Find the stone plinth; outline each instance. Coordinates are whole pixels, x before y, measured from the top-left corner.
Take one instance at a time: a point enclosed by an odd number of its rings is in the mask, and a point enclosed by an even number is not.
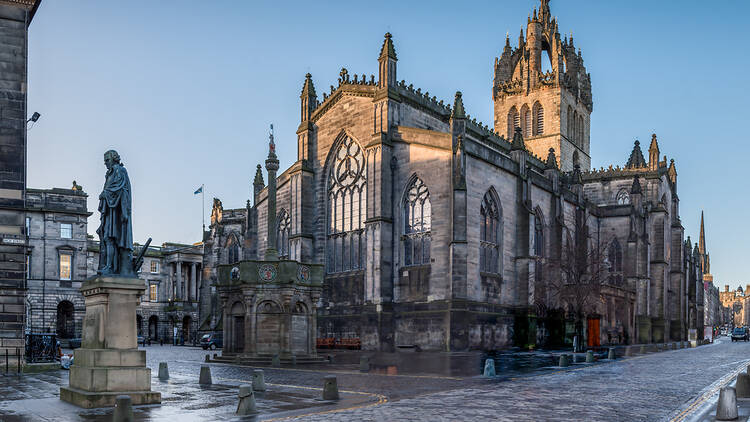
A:
[[[133,405],[161,403],[160,393],[151,391],[151,378],[150,369],[146,367],[146,352],[137,348],[136,309],[141,295],[145,289],[144,280],[127,278],[98,276],[84,282],[81,289],[86,305],[86,313],[83,324],[82,348],[74,350],[74,365],[70,367],[69,387],[61,387],[60,394],[61,399],[81,407],[89,408],[114,406],[117,395],[130,395]]]

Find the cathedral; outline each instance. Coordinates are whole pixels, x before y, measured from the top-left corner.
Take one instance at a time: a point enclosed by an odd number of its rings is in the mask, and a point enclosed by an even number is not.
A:
[[[377,74],[368,77],[341,69],[337,86],[319,96],[309,73],[301,89],[296,163],[275,177],[272,202],[259,164],[255,177],[253,201],[238,209],[224,209],[220,200],[214,199],[210,229],[204,236],[203,280],[217,282],[217,266],[245,260],[261,260],[266,249],[275,248],[280,259],[323,266],[322,294],[315,304],[317,340],[335,339],[369,350],[393,351],[403,349],[454,351],[569,345],[575,335],[587,346],[678,341],[703,333],[703,263],[708,254],[686,238],[681,222],[675,161],[662,156],[656,134],[644,152],[638,140],[623,165],[591,170],[590,120],[593,104],[591,77],[572,37],[562,37],[547,0],[541,0],[514,47],[508,38],[494,66],[492,128],[469,116],[458,91],[449,105],[397,76],[398,60],[395,38],[386,33],[377,60]],[[202,285],[203,311],[212,315],[200,329],[218,329],[223,321],[213,286]],[[268,236],[268,209],[275,210],[273,236]]]

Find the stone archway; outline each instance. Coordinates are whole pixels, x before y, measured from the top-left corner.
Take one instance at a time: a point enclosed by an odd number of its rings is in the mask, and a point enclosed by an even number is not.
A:
[[[237,300],[232,306],[230,312],[230,321],[225,322],[231,325],[231,351],[240,353],[245,351],[245,307],[243,303]]]
[[[57,337],[63,339],[73,338],[75,334],[74,307],[72,302],[65,300],[57,304]]]
[[[148,333],[149,337],[153,340],[158,340],[159,336],[158,335],[158,317],[155,315],[153,315],[149,318],[148,323]]]
[[[282,310],[277,304],[271,301],[266,301],[259,304],[256,311],[256,346],[258,354],[275,354],[281,352],[281,332]]]

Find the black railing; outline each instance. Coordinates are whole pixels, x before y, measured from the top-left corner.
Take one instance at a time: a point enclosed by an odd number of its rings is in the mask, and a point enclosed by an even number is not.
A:
[[[47,362],[55,362],[58,358],[56,334],[50,333],[27,333],[25,337],[25,350],[26,360],[28,363]]]
[[[5,374],[8,374],[10,371],[10,367],[9,363],[12,358],[15,358],[16,362],[15,372],[20,373],[21,371],[21,353],[19,348],[15,348],[15,354],[11,355],[9,352],[9,349],[5,349]]]

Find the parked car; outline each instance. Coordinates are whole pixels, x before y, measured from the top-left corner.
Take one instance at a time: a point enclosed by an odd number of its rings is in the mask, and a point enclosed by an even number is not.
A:
[[[137,345],[145,345],[145,337],[141,336],[137,336]]]
[[[210,334],[206,334],[202,336],[200,341],[201,347],[205,350],[209,349],[214,350],[217,348],[223,348],[223,334],[219,333],[212,333]]]
[[[74,338],[69,340],[69,346],[71,349],[80,348],[82,339],[80,338]]]
[[[731,338],[733,342],[742,340],[744,341],[748,341],[750,340],[750,336],[747,329],[743,327],[736,327],[732,332]]]

